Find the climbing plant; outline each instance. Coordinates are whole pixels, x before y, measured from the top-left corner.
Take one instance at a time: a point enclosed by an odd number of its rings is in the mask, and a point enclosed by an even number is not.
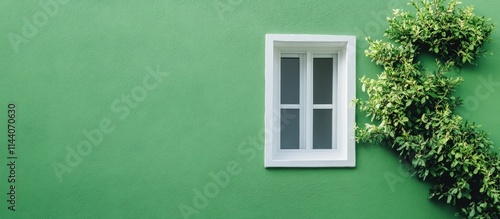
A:
[[[361,110],[371,117],[371,122],[361,127],[356,127],[356,137],[358,142],[379,142],[397,151],[402,161],[410,162],[415,175],[426,181],[430,181],[433,185],[430,191],[430,198],[442,200],[459,207],[464,216],[471,218],[500,218],[500,159],[493,149],[493,144],[484,131],[480,130],[476,124],[468,122],[452,111],[462,104],[458,97],[453,96],[453,91],[464,80],[460,77],[447,75],[451,69],[460,67],[466,64],[475,64],[477,58],[485,53],[483,46],[489,39],[494,26],[488,19],[475,15],[472,7],[461,8],[459,0],[417,0],[409,2],[417,11],[413,13],[395,9],[392,18],[388,18],[389,28],[384,34],[390,41],[374,40],[367,38],[370,45],[365,54],[377,64],[383,67],[383,72],[375,79],[365,77],[361,78],[363,92],[367,92],[368,100],[357,100]],[[417,58],[423,51],[437,57],[435,70],[431,72],[425,69]]]

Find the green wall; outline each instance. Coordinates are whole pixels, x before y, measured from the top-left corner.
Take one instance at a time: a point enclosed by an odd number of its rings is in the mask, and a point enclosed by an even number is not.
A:
[[[301,169],[267,169],[263,168],[264,88],[264,41],[266,33],[344,34],[357,36],[357,76],[375,77],[381,70],[362,54],[367,45],[363,39],[367,34],[380,39],[386,26],[384,18],[391,8],[405,6],[406,1],[298,0],[283,1],[227,0],[142,1],[92,0],[82,1],[60,0],[46,9],[36,1],[0,1],[0,163],[0,218],[182,218],[181,208],[192,213],[191,218],[453,218],[455,209],[427,200],[429,185],[409,176],[394,154],[383,147],[357,144],[357,168]],[[500,134],[496,134],[500,119],[496,114],[500,108],[500,76],[495,72],[500,66],[497,55],[482,58],[478,67],[467,66],[460,74],[466,80],[457,93],[466,101],[459,113],[484,126],[494,142],[500,142]],[[6,143],[8,103],[16,103],[16,212],[8,210],[8,164]],[[476,6],[478,14],[500,21],[500,1],[464,1]],[[500,53],[499,32],[494,30],[493,37],[497,42],[488,46],[496,55]],[[363,123],[368,120],[358,112],[356,122]],[[199,197],[198,191],[204,192],[205,186],[209,197]],[[366,97],[358,84],[358,97]]]

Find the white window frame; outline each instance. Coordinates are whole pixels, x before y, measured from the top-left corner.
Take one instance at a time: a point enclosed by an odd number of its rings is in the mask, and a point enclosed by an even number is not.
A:
[[[355,97],[356,83],[355,55],[356,45],[356,36],[320,35],[296,34],[267,34],[265,48],[265,154],[265,167],[355,167],[355,140],[354,136],[355,118],[355,107],[353,101]],[[325,57],[323,56],[336,57],[338,69],[334,69],[332,104],[312,104],[312,65],[313,57]],[[282,57],[299,57],[301,70],[307,73],[300,73],[300,99],[306,104],[281,104],[280,97],[280,62]],[[312,114],[311,109],[324,109],[332,109],[332,136],[334,140],[332,149],[312,149]],[[300,149],[280,149],[281,109],[300,109]]]

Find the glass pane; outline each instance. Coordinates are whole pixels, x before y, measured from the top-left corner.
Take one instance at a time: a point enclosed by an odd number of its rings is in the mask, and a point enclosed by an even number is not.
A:
[[[281,112],[281,143],[280,148],[283,149],[299,149],[299,110],[297,109],[282,109]]]
[[[299,79],[300,65],[299,58],[281,58],[281,104],[299,104]]]
[[[314,58],[313,63],[313,85],[314,89],[313,92],[314,97],[313,98],[314,104],[332,104],[332,95],[333,89],[332,91],[333,69],[333,58]]]
[[[313,112],[313,149],[332,149],[332,109],[314,109]]]

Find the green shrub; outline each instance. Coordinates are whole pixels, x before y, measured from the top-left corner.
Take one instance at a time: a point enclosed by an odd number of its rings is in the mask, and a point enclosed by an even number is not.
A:
[[[497,154],[492,150],[493,146],[486,133],[478,129],[477,125],[464,121],[462,117],[453,113],[453,110],[461,105],[460,98],[453,96],[453,91],[462,81],[462,77],[451,77],[446,75],[450,68],[468,63],[474,63],[478,55],[483,53],[483,44],[488,41],[493,27],[485,18],[474,15],[472,7],[463,9],[457,8],[458,1],[452,0],[445,6],[445,0],[436,0],[432,2],[423,0],[411,3],[417,11],[414,15],[400,10],[394,10],[394,18],[388,18],[389,27],[385,35],[398,44],[367,38],[370,46],[364,53],[384,69],[377,79],[361,78],[362,90],[368,94],[368,100],[357,100],[361,110],[371,117],[372,124],[366,124],[363,128],[357,127],[357,142],[380,142],[399,152],[400,159],[411,163],[416,175],[423,180],[427,180],[433,183],[429,198],[443,200],[459,207],[467,218],[500,218],[500,160]],[[416,59],[422,49],[426,50],[438,56],[435,72],[426,72]]]
[[[473,12],[474,8],[469,6],[463,9],[456,7],[462,3],[456,0],[452,0],[445,6],[445,0],[434,0],[432,3],[426,0],[421,2],[411,1],[411,4],[417,11],[415,15],[399,10],[394,10],[394,17],[389,19],[389,28],[386,32],[386,37],[402,44],[410,44],[414,45],[418,48],[425,49],[439,56],[442,60],[453,61],[456,65],[460,66],[466,63],[474,63],[477,56],[485,53],[482,49],[483,45],[488,39],[494,27],[488,20],[483,17],[476,16]]]

